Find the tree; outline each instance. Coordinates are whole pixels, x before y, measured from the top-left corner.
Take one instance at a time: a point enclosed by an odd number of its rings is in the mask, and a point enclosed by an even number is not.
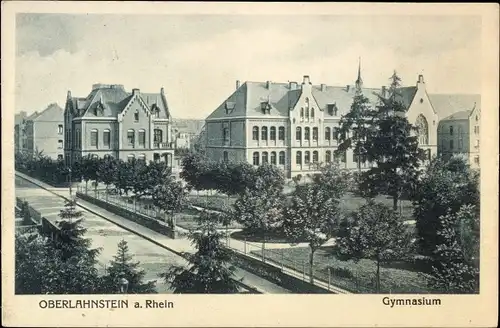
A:
[[[97,179],[98,163],[98,158],[93,157],[93,155],[89,155],[85,157],[84,157],[80,166],[80,172],[84,181],[85,181],[86,185],[86,194],[88,190],[88,182],[93,180],[94,181],[98,180]]]
[[[375,120],[374,132],[369,137],[364,144],[368,161],[377,164],[362,174],[360,189],[364,190],[368,196],[373,196],[380,194],[387,194],[393,198],[393,210],[397,210],[399,200],[405,193],[414,189],[418,179],[420,165],[426,158],[425,151],[419,148],[417,137],[414,133],[415,129],[409,122],[406,116],[407,109],[400,100],[398,88],[400,79],[394,71],[390,91],[390,96],[386,98],[381,96]]]
[[[203,155],[199,153],[190,153],[182,158],[181,165],[182,169],[180,173],[180,177],[192,188],[197,190],[201,190],[200,176],[202,172],[202,168],[204,161],[206,164],[207,160]]]
[[[480,225],[478,212],[473,205],[464,205],[457,212],[453,213],[450,209],[447,214],[440,217],[441,225],[438,234],[444,242],[437,246],[435,252],[436,264],[433,268],[432,277],[429,285],[438,290],[448,293],[471,293],[478,292],[479,284],[479,261]]]
[[[124,278],[128,280],[128,293],[141,294],[156,293],[155,281],[144,282],[144,278],[146,274],[145,270],[140,269],[140,262],[133,261],[133,256],[129,254],[128,244],[124,239],[118,243],[118,249],[117,253],[111,261],[107,269],[106,275],[103,278],[104,290],[109,293],[118,293],[119,279]]]
[[[195,232],[191,232],[189,236],[196,248],[195,254],[187,253],[183,254],[189,261],[188,267],[173,266],[170,270],[160,275],[165,281],[171,285],[175,293],[198,293],[205,294],[214,293],[219,294],[236,293],[239,291],[238,286],[234,278],[235,267],[229,264],[231,256],[229,250],[224,247],[221,241],[223,235],[217,231],[216,227],[220,219],[217,213],[203,211],[198,219],[199,229]]]
[[[128,196],[128,192],[132,190],[132,184],[134,177],[134,173],[133,169],[134,167],[134,161],[130,162],[125,162],[122,160],[118,160],[117,167],[117,171],[115,185],[119,191],[120,195],[124,193]]]
[[[398,215],[389,207],[381,203],[377,203],[370,199],[367,204],[361,206],[357,212],[353,212],[344,218],[340,225],[341,229],[338,233],[338,237],[334,247],[334,251],[337,256],[342,259],[351,259],[358,261],[365,258],[374,260],[376,264],[376,291],[380,293],[380,267],[382,263],[402,259],[409,253],[412,246],[410,234],[408,232],[404,223]]]
[[[169,223],[172,228],[176,225],[174,218],[174,213],[180,211],[185,203],[187,198],[187,191],[182,185],[179,181],[174,180],[173,178],[168,178],[170,179],[165,179],[161,185],[155,186],[152,196],[153,203],[156,207],[160,209],[170,216]]]
[[[423,173],[418,185],[413,194],[412,201],[414,209],[414,216],[416,220],[420,250],[424,255],[433,256],[435,255],[436,246],[445,243],[443,236],[437,233],[442,229],[440,218],[444,215],[457,213],[463,205],[472,205],[479,216],[480,201],[479,182],[479,174],[475,171],[470,169],[464,159],[459,157],[452,157],[449,161],[445,161],[439,158],[433,159],[429,165]]]
[[[335,229],[336,223],[339,219],[340,213],[340,199],[343,195],[345,187],[340,171],[334,166],[329,166],[322,168],[323,173],[314,178],[313,182],[296,186],[296,188],[292,195],[291,202],[284,210],[284,220],[283,225],[285,233],[293,240],[298,242],[306,240],[309,244],[310,251],[309,260],[309,270],[310,282],[314,284],[314,274],[313,269],[315,252],[326,242],[333,237]]]
[[[117,162],[113,157],[108,157],[99,161],[98,165],[97,176],[97,180],[104,183],[106,188],[106,199],[107,201],[109,185],[113,184],[116,180],[116,176],[118,168]]]
[[[355,155],[357,155],[357,167],[361,172],[361,161],[366,159],[366,141],[370,139],[374,131],[374,119],[376,114],[372,107],[368,98],[364,96],[360,90],[356,91],[350,111],[341,117],[339,124],[339,129],[336,137],[337,137],[339,143],[338,147],[335,151],[336,157],[342,154],[348,149],[352,148]]]
[[[41,269],[48,263],[44,260],[47,258],[46,244],[44,239],[37,234],[16,234],[15,241],[15,294],[41,294],[44,289],[44,276],[39,273],[42,271],[47,271]]]

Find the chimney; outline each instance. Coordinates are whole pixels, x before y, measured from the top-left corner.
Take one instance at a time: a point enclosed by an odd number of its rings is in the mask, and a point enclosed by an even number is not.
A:
[[[350,90],[350,85],[346,85],[346,91],[349,92]]]
[[[132,89],[132,95],[138,95],[140,92],[141,91],[137,88],[133,88],[135,89]]]
[[[304,75],[303,78],[303,84],[310,84],[310,77],[308,75]]]
[[[70,99],[71,97],[71,91],[68,90],[67,95],[67,99]]]
[[[160,91],[161,94],[164,95],[164,87],[162,87]]]
[[[271,83],[271,81],[267,81],[266,84],[266,88],[269,89],[270,89]]]
[[[290,90],[294,90],[297,89],[297,82],[290,81],[289,84],[289,88]]]
[[[321,90],[323,93],[326,89],[326,85],[322,83],[321,86]]]
[[[240,88],[240,80],[236,80],[236,90]]]
[[[424,80],[424,79],[423,75],[419,75],[418,78],[418,83],[425,83]]]

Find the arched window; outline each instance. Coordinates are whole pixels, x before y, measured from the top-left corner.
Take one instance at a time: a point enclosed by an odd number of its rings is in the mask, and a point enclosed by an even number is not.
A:
[[[268,129],[265,125],[264,127],[261,127],[261,139],[263,140],[267,140],[268,138]]]
[[[315,112],[314,108],[311,108],[311,114],[310,112],[311,119],[313,119],[314,121]]]
[[[135,158],[135,155],[131,154],[127,156],[127,159],[129,163],[133,162]]]
[[[317,142],[318,138],[318,129],[317,127],[313,127],[313,140],[316,140]]]
[[[449,129],[449,134],[452,135],[453,135],[453,126],[450,126]]]
[[[313,151],[313,163],[317,163],[319,160],[319,156],[318,151]]]
[[[229,152],[225,151],[223,153],[223,160],[224,162],[228,162],[228,153]]]
[[[332,130],[332,140],[338,140],[338,138],[339,128],[335,127]]]
[[[262,164],[268,163],[268,152],[263,152],[262,155]]]
[[[302,164],[302,155],[301,151],[297,151],[296,154],[296,164]]]
[[[146,156],[145,154],[141,154],[138,156],[138,160],[144,162],[146,162]]]
[[[253,155],[253,165],[259,165],[259,154],[258,152],[254,152]]]
[[[325,161],[326,163],[330,163],[331,161],[331,151],[329,150],[327,150],[325,154]]]
[[[304,117],[304,108],[301,108],[300,112],[300,116],[302,120]]]
[[[305,164],[309,164],[310,162],[310,153],[309,151],[305,151],[304,156],[304,162]]]
[[[134,147],[135,143],[135,131],[133,129],[129,129],[127,132],[127,137],[128,145],[132,147]]]
[[[330,140],[331,138],[331,131],[330,127],[325,127],[325,140]]]
[[[301,127],[297,127],[296,130],[296,140],[300,140],[298,141],[302,140],[302,129]]]
[[[285,165],[285,153],[284,151],[280,151],[279,156],[279,164],[281,165]]]
[[[274,152],[271,152],[270,158],[270,162],[272,165],[276,165],[277,164],[276,161],[276,152],[272,151]]]
[[[254,140],[258,140],[259,138],[259,128],[256,126],[254,126],[252,130],[252,139]]]
[[[276,139],[276,127],[272,126],[274,127],[270,127],[270,140],[271,140],[275,141]]]
[[[305,127],[304,132],[304,139],[306,140],[310,140],[310,129],[309,127]]]
[[[92,129],[90,135],[90,143],[91,147],[97,147],[98,145],[98,130],[96,129]]]
[[[135,122],[138,122],[139,120],[139,110],[136,110],[134,114],[134,118]]]
[[[309,118],[309,108],[306,107],[305,112],[305,116],[308,120]]]
[[[426,118],[421,114],[417,117],[416,124],[419,144],[423,145],[427,145],[428,144],[429,134],[428,124]]]
[[[279,140],[285,140],[285,127],[279,127],[279,137],[278,135]]]
[[[477,115],[476,114],[475,118],[476,123],[479,119]]]

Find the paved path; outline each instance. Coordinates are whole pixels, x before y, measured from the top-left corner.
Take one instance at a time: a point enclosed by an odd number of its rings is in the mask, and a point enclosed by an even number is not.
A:
[[[84,209],[85,227],[89,229],[87,237],[91,238],[94,247],[104,247],[100,259],[100,263],[106,263],[115,254],[118,242],[122,239],[127,240],[130,251],[148,272],[148,278],[157,280],[157,273],[163,272],[173,264],[188,264],[185,260],[178,255],[182,252],[191,252],[195,250],[188,239],[171,239],[163,235],[116,215],[88,202],[78,199],[78,205]],[[64,201],[61,197],[70,198],[69,190],[65,188],[55,188],[16,171],[16,196],[27,200],[45,216],[50,220],[56,220],[59,212],[63,205]],[[241,280],[245,284],[254,287],[262,293],[273,293],[277,294],[290,293],[290,291],[244,270],[238,268],[236,272],[236,279]],[[162,292],[169,292],[168,286],[162,286]]]

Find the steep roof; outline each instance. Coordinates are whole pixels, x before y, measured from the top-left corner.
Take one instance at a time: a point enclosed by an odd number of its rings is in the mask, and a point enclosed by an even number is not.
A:
[[[449,119],[450,116],[456,113],[469,111],[469,115],[475,107],[480,108],[481,104],[481,96],[477,94],[428,94],[431,102],[439,117]]]
[[[396,100],[402,102],[406,108],[409,108],[414,98],[417,91],[417,87],[416,86],[413,86],[409,87],[403,87],[397,88],[397,91]]]
[[[300,84],[295,87],[291,87],[290,83],[279,83],[271,82],[267,88],[267,82],[249,82],[247,81],[235,91],[206,118],[206,119],[227,117],[246,116],[262,116],[266,115],[288,117],[290,108],[294,107],[298,100],[302,92]],[[339,110],[338,115],[341,115],[349,111],[355,92],[354,86],[346,87],[313,85],[311,91],[314,98],[318,104],[320,110],[326,110],[329,104],[336,104]],[[375,94],[379,89],[362,88],[363,93],[371,102],[375,104],[378,98]],[[269,102],[270,108],[269,114],[263,114],[261,107],[261,102]]]
[[[72,97],[71,100],[73,107],[76,111],[75,116],[96,117],[95,112],[96,108],[103,111],[99,111],[98,117],[117,117],[118,114],[122,112],[133,96],[133,93],[127,92],[122,85],[112,85],[98,84],[93,86],[93,89],[86,98],[76,97]],[[138,96],[143,100],[150,110],[156,106],[160,109],[160,114],[159,118],[168,118],[169,116],[168,104],[163,93],[141,93],[137,92]]]
[[[472,111],[470,110],[466,110],[464,111],[460,111],[453,114],[449,116],[442,119],[442,121],[451,120],[462,120],[468,119]]]
[[[36,112],[31,115],[27,118],[28,120],[37,121],[62,121],[63,119],[63,114],[64,110],[56,103],[52,103],[47,106],[44,110],[39,113]]]

